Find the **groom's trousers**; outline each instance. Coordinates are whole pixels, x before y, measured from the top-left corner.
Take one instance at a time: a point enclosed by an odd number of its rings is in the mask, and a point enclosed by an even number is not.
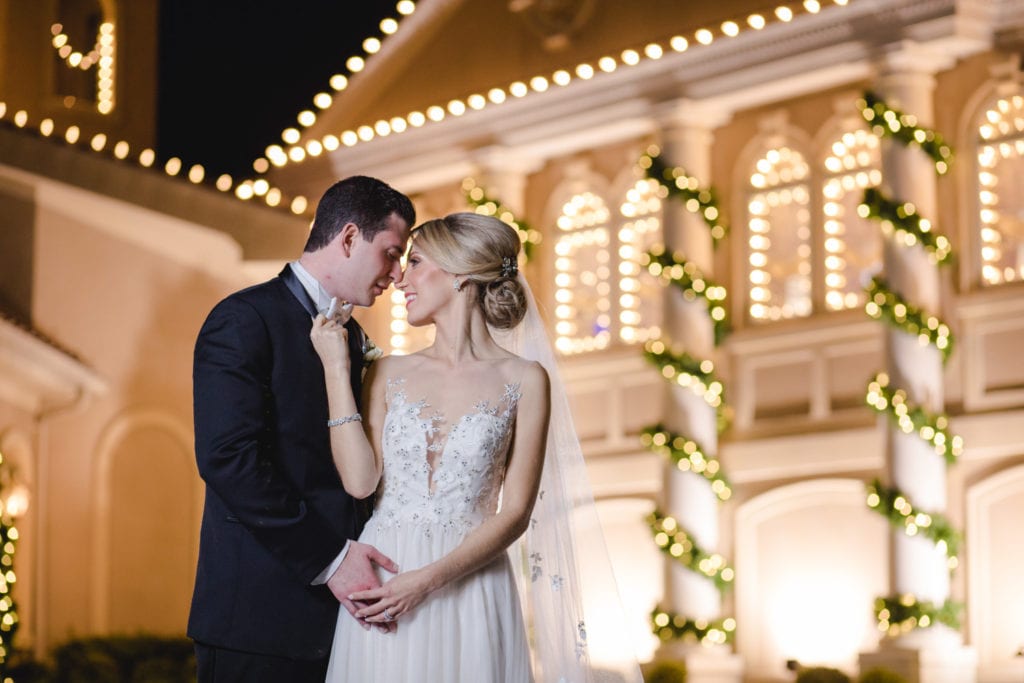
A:
[[[322,683],[326,678],[328,658],[313,660],[296,660],[280,657],[243,652],[210,646],[196,642],[197,683]]]

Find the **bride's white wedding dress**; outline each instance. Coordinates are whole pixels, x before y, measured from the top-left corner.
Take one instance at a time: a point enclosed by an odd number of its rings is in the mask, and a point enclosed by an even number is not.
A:
[[[502,396],[485,396],[454,422],[421,399],[409,400],[404,379],[387,383],[387,408],[382,439],[383,474],[375,509],[359,540],[374,546],[405,570],[422,567],[453,551],[468,533],[496,512],[520,395],[518,384],[506,384]],[[397,633],[385,634],[375,629],[364,630],[344,609],[340,610],[327,677],[328,683],[379,681],[383,683],[518,683],[532,681],[529,649],[514,575],[507,554],[503,553],[490,564],[433,593],[413,611],[400,617]]]

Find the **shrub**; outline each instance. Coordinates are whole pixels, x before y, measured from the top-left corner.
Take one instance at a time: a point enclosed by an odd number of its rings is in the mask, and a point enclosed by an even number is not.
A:
[[[850,678],[842,672],[837,669],[824,667],[812,667],[801,670],[798,674],[795,683],[851,683]]]
[[[862,673],[859,679],[859,683],[907,683],[906,679],[898,674],[890,670],[882,668],[874,668]]]
[[[646,683],[685,683],[687,678],[685,663],[681,661],[665,660],[660,662],[654,663],[645,671],[644,679]]]
[[[53,679],[54,683],[188,683],[195,680],[196,674],[193,645],[189,639],[138,635],[85,638],[70,641],[59,647],[54,653],[55,671]]]

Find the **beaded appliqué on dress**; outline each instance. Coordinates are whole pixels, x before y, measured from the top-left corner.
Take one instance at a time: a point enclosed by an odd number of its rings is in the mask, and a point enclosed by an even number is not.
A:
[[[468,530],[496,512],[520,394],[519,384],[505,384],[503,396],[492,402],[485,399],[478,401],[468,413],[451,422],[438,412],[428,412],[429,405],[425,399],[409,401],[403,378],[387,380],[387,406],[382,439],[383,473],[377,505],[370,523],[385,527],[403,524],[423,525],[423,532],[429,534],[433,526],[451,530]],[[448,424],[448,433],[444,434],[441,426]]]

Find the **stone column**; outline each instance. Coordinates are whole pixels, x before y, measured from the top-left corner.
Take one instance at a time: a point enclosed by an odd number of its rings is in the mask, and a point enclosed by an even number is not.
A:
[[[729,113],[685,99],[664,105],[660,113],[662,158],[670,165],[680,167],[706,187],[711,184],[711,158],[713,130],[727,122]],[[719,546],[719,501],[706,478],[691,471],[681,471],[671,462],[665,464],[663,507],[705,552],[724,554]],[[688,302],[677,287],[667,286],[665,292],[664,329],[670,348],[680,348],[697,359],[715,360],[714,325],[703,299]],[[688,211],[681,202],[669,199],[663,202],[663,231],[667,251],[680,253],[706,277],[714,276],[714,250],[709,228],[699,214]],[[713,581],[669,559],[667,563],[666,589],[663,605],[687,619],[713,621],[723,618],[722,596]],[[664,421],[668,429],[697,442],[708,457],[718,457],[717,411],[692,390],[674,383],[669,386]],[[726,647],[706,647],[669,643],[662,647],[668,657],[685,659],[690,683],[716,683],[739,682],[742,677],[742,661]]]
[[[878,652],[861,654],[862,669],[878,666],[889,668],[918,683],[972,683],[975,679],[973,651],[962,647],[961,635],[940,623],[895,637],[884,637]],[[879,59],[875,89],[890,106],[917,117],[920,126],[931,127],[934,121],[934,73],[949,66],[944,58],[912,43],[904,43]],[[905,434],[890,422],[887,426],[886,450],[890,482],[907,496],[915,510],[944,513],[946,509],[946,461],[915,433]],[[891,327],[886,330],[886,368],[892,389],[904,389],[909,402],[935,414],[942,411],[944,403],[942,353],[932,345],[922,346],[916,336]],[[900,529],[891,532],[890,594],[908,595],[940,605],[950,598],[950,572],[945,553],[922,535],[909,536]],[[914,203],[918,213],[938,226],[937,179],[932,160],[919,149],[887,139],[882,144],[883,190],[893,201]],[[908,246],[886,238],[883,253],[884,274],[890,287],[906,301],[936,315],[941,312],[939,269],[919,243]]]
[[[489,147],[478,150],[473,156],[481,171],[480,185],[491,195],[510,209],[518,219],[524,219],[526,185],[529,174],[538,171],[543,165],[543,161],[534,157],[518,153],[514,150],[502,147]]]

